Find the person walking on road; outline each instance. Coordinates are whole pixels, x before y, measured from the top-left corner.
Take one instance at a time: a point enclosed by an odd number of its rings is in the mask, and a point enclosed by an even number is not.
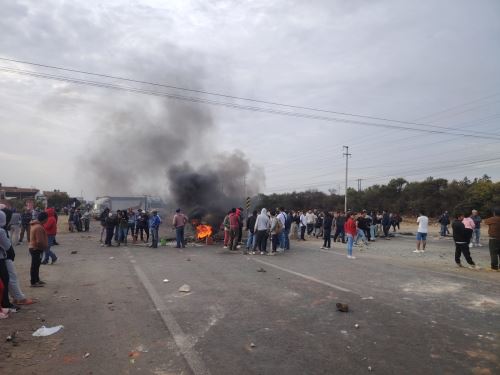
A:
[[[461,263],[461,255],[463,254],[470,268],[477,268],[471,257],[469,247],[470,240],[471,236],[471,232],[465,226],[463,222],[464,216],[462,213],[456,215],[456,218],[452,224],[452,231],[453,239],[455,243],[455,261],[458,267],[463,267]]]
[[[106,234],[105,241],[104,245],[100,245],[102,246],[106,245],[107,247],[111,247],[112,245],[112,241],[115,227],[117,219],[115,215],[112,212],[108,211],[108,215],[105,221]]]
[[[188,218],[182,213],[180,208],[178,208],[172,222],[176,232],[176,248],[185,248],[185,244],[184,231],[185,226],[188,221]]]
[[[54,243],[54,239],[57,233],[57,223],[55,217],[55,212],[54,208],[48,208],[44,211],[47,213],[48,217],[46,221],[43,225],[45,230],[48,237],[48,246],[44,253],[44,258],[41,264],[48,264],[50,258],[52,264],[56,263],[57,259],[58,259],[55,253],[51,249]]]
[[[426,245],[426,241],[428,230],[428,217],[421,211],[417,219],[418,226],[416,240],[416,248],[413,252],[417,253],[421,253],[425,252]],[[420,249],[422,246],[422,250]]]
[[[20,245],[19,244],[22,218],[20,213],[15,210],[17,209],[13,208],[11,217],[9,225],[10,233],[10,239],[13,245],[14,244]]]
[[[357,229],[355,221],[354,221],[351,213],[347,212],[345,217],[346,219],[344,226],[344,232],[346,236],[347,248],[347,258],[350,259],[356,259],[352,254],[353,245],[354,239],[357,233]]]
[[[499,271],[500,249],[500,208],[496,208],[492,210],[494,216],[487,219],[483,222],[488,226],[489,244],[489,248],[491,260],[491,269],[495,271]]]

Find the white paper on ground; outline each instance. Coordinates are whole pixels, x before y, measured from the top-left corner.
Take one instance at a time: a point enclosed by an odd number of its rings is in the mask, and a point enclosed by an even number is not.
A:
[[[59,326],[51,327],[46,328],[48,327],[43,326],[37,330],[31,335],[37,337],[44,336],[48,336],[56,333],[63,328],[64,328],[63,325],[57,325]]]

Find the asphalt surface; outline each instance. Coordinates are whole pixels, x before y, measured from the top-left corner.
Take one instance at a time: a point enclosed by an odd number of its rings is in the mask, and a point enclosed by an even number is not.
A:
[[[319,241],[292,242],[292,251],[274,257],[233,253],[216,246],[191,245],[181,250],[166,246],[154,249],[140,245],[106,248],[99,245],[96,235],[66,234],[58,236],[62,245],[56,248],[61,261],[53,266],[43,266],[41,276],[48,283],[46,288],[30,289],[24,281],[24,292],[40,299],[39,303],[25,308],[7,320],[0,321],[1,333],[18,332],[16,344],[0,342],[0,373],[34,374],[261,374],[365,374],[370,372],[384,374],[500,374],[500,273],[454,268],[451,241],[429,241],[429,251],[422,256],[413,254],[413,239],[398,238],[355,249],[356,260],[346,259],[344,245],[335,244],[333,250],[321,250]],[[31,333],[43,324],[50,326],[62,324],[66,327],[55,335],[42,338],[31,337]],[[19,246],[16,263],[19,275],[29,273],[26,249]],[[480,264],[487,265],[487,249],[473,250],[473,257]],[[336,312],[336,302],[349,304],[349,312]],[[192,291],[184,294],[177,289],[187,283]]]

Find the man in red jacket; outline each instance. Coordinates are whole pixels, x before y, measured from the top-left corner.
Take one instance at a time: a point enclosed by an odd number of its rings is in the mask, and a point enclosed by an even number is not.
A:
[[[54,264],[58,259],[54,252],[51,249],[54,243],[55,237],[57,233],[57,222],[55,216],[55,212],[54,208],[48,208],[44,211],[47,213],[48,217],[47,221],[43,225],[48,237],[48,248],[44,252],[44,258],[41,264],[48,264],[49,258],[51,259],[51,264]]]

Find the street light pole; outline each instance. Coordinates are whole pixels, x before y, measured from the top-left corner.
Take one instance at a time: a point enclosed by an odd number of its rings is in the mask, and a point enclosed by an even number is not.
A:
[[[351,155],[349,152],[349,146],[343,146],[343,150],[345,150],[345,152],[343,152],[343,156],[345,156],[346,160],[345,180],[345,190],[344,209],[345,214],[347,211],[347,199],[348,179],[348,160]]]

